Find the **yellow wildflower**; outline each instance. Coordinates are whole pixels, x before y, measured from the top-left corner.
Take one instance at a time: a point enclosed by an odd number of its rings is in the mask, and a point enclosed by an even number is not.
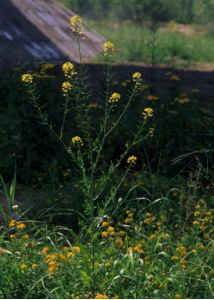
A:
[[[83,142],[81,138],[82,137],[77,136],[73,136],[75,137],[72,137],[71,142],[73,145],[82,146],[83,146]]]
[[[110,56],[114,55],[115,51],[115,47],[113,43],[110,41],[106,41],[103,46],[104,56],[107,56],[112,57]]]
[[[48,269],[49,272],[53,272],[57,270],[58,270],[58,265],[57,264],[53,264],[49,266]]]
[[[81,35],[82,33],[82,20],[80,16],[77,15],[73,15],[75,16],[72,16],[70,20],[72,31],[77,34]]]
[[[138,158],[135,156],[130,156],[129,158],[128,156],[127,162],[130,166],[135,165],[136,165],[137,161]]]
[[[26,224],[22,223],[20,223],[15,227],[18,229],[25,229],[26,228]]]
[[[180,81],[181,80],[180,77],[175,74],[171,74],[170,72],[169,80],[172,81]]]
[[[149,108],[145,108],[143,112],[144,119],[147,119],[153,117],[154,113],[153,109],[148,107]]]
[[[107,295],[103,294],[97,294],[95,298],[96,299],[109,299]]]
[[[63,95],[64,97],[68,96],[68,95],[72,88],[72,86],[70,82],[63,82],[62,85],[62,89]]]
[[[102,231],[101,234],[102,237],[104,238],[108,237],[108,232],[106,231]]]
[[[22,238],[23,240],[27,240],[30,239],[30,236],[26,234],[27,235],[23,235]]]
[[[117,233],[121,236],[125,236],[126,234],[126,232],[122,230]]]
[[[22,78],[22,82],[24,82],[26,84],[32,84],[33,82],[33,76],[30,74],[23,74],[21,80]]]
[[[16,239],[16,235],[15,234],[11,234],[10,237],[11,240],[15,240]]]
[[[34,263],[31,265],[32,269],[38,268],[37,267],[38,265]]]
[[[147,100],[151,101],[155,101],[159,99],[157,96],[152,95],[148,95],[147,98]]]
[[[155,128],[151,127],[150,129],[149,127],[149,134],[152,138],[154,136]]]
[[[68,259],[70,257],[74,257],[74,253],[72,252],[68,252],[67,255]]]
[[[109,222],[105,221],[103,221],[101,225],[103,227],[105,227],[109,225]]]
[[[200,223],[198,221],[194,221],[191,223],[195,226],[199,226]]]
[[[72,248],[75,252],[80,253],[81,250],[79,246],[73,246]]]
[[[175,255],[171,257],[171,260],[179,260],[179,257]]]
[[[134,82],[140,82],[142,79],[142,74],[139,72],[135,72],[132,76],[132,78]]]
[[[24,263],[23,262],[20,266],[21,269],[26,269],[27,267],[28,266]]]
[[[62,65],[62,69],[64,73],[65,77],[67,77],[69,79],[74,75],[78,74],[77,73],[75,70],[75,69],[74,65],[70,62],[66,62]]]
[[[108,261],[104,263],[105,268],[106,267],[110,267],[111,265],[112,264]]]
[[[67,245],[66,247],[65,245],[63,248],[64,251],[67,251],[68,249]]]
[[[43,247],[42,251],[41,252],[42,255],[46,255],[48,253],[49,249],[48,247]]]
[[[120,238],[116,238],[115,243],[118,245],[122,246],[123,244],[123,240]]]
[[[15,227],[16,225],[16,220],[12,219],[11,219],[9,223],[9,227],[12,228],[10,227]]]
[[[113,93],[110,97],[108,101],[110,103],[116,103],[121,99],[121,95],[118,93]]]
[[[197,217],[201,214],[200,213],[199,211],[195,211],[194,214],[195,217]]]

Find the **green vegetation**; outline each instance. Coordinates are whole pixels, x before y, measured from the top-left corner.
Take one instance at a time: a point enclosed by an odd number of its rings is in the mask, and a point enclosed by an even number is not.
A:
[[[1,260],[0,298],[94,298],[98,299],[121,298],[213,298],[214,294],[214,219],[213,126],[214,112],[201,105],[204,96],[196,89],[182,90],[182,78],[175,71],[164,74],[160,89],[156,87],[154,69],[147,79],[137,70],[121,78],[115,76],[113,67],[116,51],[114,44],[109,41],[104,44],[103,77],[93,71],[93,67],[66,62],[60,67],[46,63],[31,71],[27,67],[14,70],[3,77],[1,83],[2,102],[1,111],[0,180],[1,202],[0,208],[1,216],[0,256]],[[72,26],[81,52],[81,21],[75,16],[72,20]],[[155,65],[154,42],[147,54]],[[99,85],[96,80],[94,73],[99,79]]]

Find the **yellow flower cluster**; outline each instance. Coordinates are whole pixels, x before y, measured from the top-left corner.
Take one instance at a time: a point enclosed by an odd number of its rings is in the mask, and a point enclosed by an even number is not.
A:
[[[128,210],[126,210],[126,216],[125,221],[124,219],[125,224],[129,224],[133,222],[134,220],[134,211],[130,209]]]
[[[82,33],[82,20],[80,16],[76,15],[75,15],[73,16],[72,16],[70,20],[71,26],[72,31],[77,34],[81,35]]]
[[[64,74],[66,78],[71,79],[71,77],[77,74],[77,73],[74,66],[71,62],[66,62],[62,65],[62,69]]]
[[[23,74],[22,77],[22,82],[24,82],[26,84],[32,84],[33,82],[33,76],[30,74]]]
[[[72,137],[71,142],[73,145],[78,146],[83,146],[83,142],[81,138],[82,137],[77,136],[73,136],[75,137]]]
[[[148,95],[146,99],[150,101],[155,101],[159,99],[157,96],[152,95]]]
[[[104,56],[108,56],[110,57],[115,54],[115,48],[114,44],[110,41],[106,41],[103,46]]]
[[[156,219],[156,218],[153,214],[148,212],[147,214],[146,212],[146,218],[144,220],[144,224],[149,225],[153,223]]]
[[[135,72],[132,76],[133,81],[137,83],[139,83],[142,79],[142,74],[139,72]]]
[[[154,136],[155,128],[151,127],[150,129],[149,127],[149,134],[152,138]]]
[[[115,92],[115,93],[112,94],[109,99],[108,102],[112,104],[112,103],[116,103],[121,99],[121,95],[120,94]]]
[[[63,82],[62,84],[62,88],[63,96],[66,96],[64,97],[68,96],[68,95],[72,88],[72,86],[70,82]]]
[[[130,166],[136,165],[137,161],[138,158],[136,156],[132,155],[133,156],[128,157],[127,162]]]
[[[95,297],[95,299],[109,299],[107,295],[103,294],[97,294]]]
[[[143,114],[145,120],[146,119],[153,117],[154,113],[154,110],[153,109],[148,107],[149,108],[145,108],[142,114]]]

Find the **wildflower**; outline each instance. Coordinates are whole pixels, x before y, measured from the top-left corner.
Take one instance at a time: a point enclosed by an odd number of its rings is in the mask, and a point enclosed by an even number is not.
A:
[[[103,46],[104,56],[107,56],[112,57],[110,56],[114,55],[115,51],[115,47],[113,43],[110,41],[106,41]]]
[[[10,237],[11,240],[15,240],[16,239],[16,235],[15,234],[11,234]]]
[[[171,257],[171,260],[179,260],[179,257],[175,255]]]
[[[75,137],[72,137],[71,142],[73,145],[79,146],[83,146],[83,142],[81,138],[82,137],[77,136],[73,136]]]
[[[68,258],[73,257],[74,257],[74,253],[72,252],[68,252],[67,255]]]
[[[103,227],[105,227],[109,225],[110,224],[106,221],[103,221],[101,225]]]
[[[180,104],[185,104],[190,102],[191,101],[188,97],[184,96],[182,96],[180,97],[175,99],[175,101],[179,103]]]
[[[197,250],[196,249],[192,249],[191,251],[193,254],[197,253]]]
[[[96,299],[108,299],[108,296],[104,294],[97,294],[95,298]]]
[[[147,119],[153,117],[154,113],[153,109],[148,107],[149,108],[145,108],[143,112],[144,119]]]
[[[41,252],[42,255],[46,255],[48,253],[49,249],[48,247],[43,247],[42,251]]]
[[[81,250],[80,247],[76,246],[73,246],[72,248],[75,252],[80,253]]]
[[[61,254],[59,254],[59,259],[62,261],[66,261],[67,259],[65,255]]]
[[[23,240],[27,240],[30,239],[30,236],[26,234],[27,235],[23,235],[22,238]]]
[[[64,73],[65,77],[67,77],[69,79],[74,75],[78,74],[77,73],[74,66],[71,62],[66,62],[62,65],[62,69]]]
[[[108,102],[111,103],[116,103],[121,99],[121,95],[118,93],[113,93],[109,99]]]
[[[37,268],[38,265],[34,263],[31,265],[32,270],[33,269]]]
[[[101,234],[102,237],[104,238],[108,237],[108,232],[106,231],[102,231]]]
[[[132,76],[132,78],[134,82],[140,82],[142,79],[142,74],[139,72],[135,72]]]
[[[20,266],[21,269],[26,269],[27,267],[28,266],[24,263],[23,262]]]
[[[147,100],[151,101],[155,101],[159,99],[157,96],[152,95],[148,95],[147,98]]]
[[[15,227],[16,225],[16,220],[12,219],[11,219],[9,223],[9,227],[12,228],[10,227]]]
[[[199,222],[198,221],[194,221],[191,223],[195,226],[199,226]]]
[[[58,265],[57,264],[53,264],[49,266],[48,269],[49,272],[53,272],[57,270],[58,270]]]
[[[82,30],[82,20],[80,16],[76,15],[72,16],[70,20],[72,31],[77,34],[81,35],[82,33],[81,28]]]
[[[132,247],[128,247],[127,251],[128,249],[128,253],[129,252],[133,251],[133,248]]]
[[[126,232],[122,230],[117,233],[121,236],[125,236],[126,234]]]
[[[168,73],[170,74],[168,74],[169,76],[169,80],[172,81],[180,81],[181,80],[180,77],[175,74]]]
[[[22,223],[19,224],[15,227],[18,229],[25,229],[26,228],[26,224]]]
[[[115,243],[120,246],[124,245],[123,244],[123,240],[120,238],[116,238]]]
[[[110,267],[111,265],[111,263],[107,261],[107,262],[104,263],[105,268],[106,267]]]
[[[181,295],[178,293],[175,294],[175,299],[181,299]]]
[[[135,245],[134,249],[137,253],[141,254],[145,252],[144,251],[141,247],[143,246],[139,243]]]
[[[72,88],[72,86],[70,82],[63,82],[62,84],[62,88],[63,96],[66,96],[64,97],[68,96],[68,95]]]
[[[26,84],[32,84],[33,82],[33,76],[30,74],[23,74],[21,80],[22,78],[22,82]]]
[[[197,217],[201,214],[200,213],[199,211],[195,211],[194,214],[195,217]]]
[[[66,247],[65,245],[63,248],[64,251],[67,251],[68,249],[67,245]]]
[[[137,161],[138,158],[135,156],[130,156],[129,158],[128,156],[127,163],[131,166],[136,165]]]

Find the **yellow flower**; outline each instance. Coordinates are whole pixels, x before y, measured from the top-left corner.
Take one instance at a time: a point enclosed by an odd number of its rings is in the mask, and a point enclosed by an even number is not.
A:
[[[78,253],[80,253],[81,250],[80,247],[76,246],[73,246],[72,249]]]
[[[175,101],[179,103],[180,104],[185,104],[190,102],[191,101],[188,97],[184,96],[182,96],[180,97],[175,99]]]
[[[27,267],[28,266],[24,263],[23,262],[20,266],[21,269],[26,269]]]
[[[31,265],[32,269],[38,268],[37,267],[38,265],[34,263]]]
[[[128,249],[128,253],[129,252],[133,251],[133,248],[132,247],[128,247],[127,251]]]
[[[118,93],[113,93],[110,97],[108,101],[110,103],[116,103],[121,99],[121,95]]]
[[[114,44],[110,41],[106,41],[103,46],[104,56],[107,56],[111,57],[115,52],[115,48]]]
[[[122,230],[121,231],[120,230],[118,234],[121,236],[125,236],[126,234],[126,232]]]
[[[74,65],[70,62],[66,62],[62,65],[62,69],[64,73],[65,77],[67,77],[69,79],[74,75],[78,74],[77,73],[75,70],[75,69]]]
[[[102,231],[101,234],[102,237],[104,238],[108,237],[108,232],[106,231]]]
[[[72,31],[77,34],[81,35],[82,33],[82,20],[80,16],[76,15],[72,16],[70,20]]]
[[[106,267],[110,267],[111,265],[111,263],[107,261],[107,262],[104,263],[105,268]]]
[[[15,227],[18,229],[25,229],[26,228],[26,224],[22,223],[19,224]]]
[[[63,82],[62,84],[62,88],[63,96],[67,96],[68,95],[72,88],[72,86],[70,82]]]
[[[67,255],[68,259],[70,257],[74,257],[74,253],[72,252],[68,252]]]
[[[57,264],[53,264],[49,266],[48,269],[49,272],[53,272],[57,270],[58,270],[58,265]]]
[[[11,219],[9,223],[9,227],[12,228],[10,227],[15,227],[16,225],[16,220],[12,219]]]
[[[154,113],[153,109],[148,107],[149,108],[145,108],[143,112],[144,119],[147,119],[153,117]]]
[[[65,245],[63,248],[64,251],[67,251],[68,249],[67,245],[66,247]]]
[[[115,243],[120,246],[124,245],[123,244],[123,240],[120,238],[116,238]]]
[[[75,137],[72,137],[71,142],[73,145],[82,146],[83,146],[83,142],[81,138],[82,137],[77,136],[73,136]]]
[[[49,249],[48,247],[43,247],[42,251],[41,252],[42,255],[46,255],[48,253]]]
[[[138,158],[135,156],[130,156],[129,158],[128,156],[127,162],[130,166],[135,165],[136,165],[137,161]]]
[[[199,211],[195,211],[194,214],[195,217],[197,217],[201,214],[200,213]]]
[[[32,84],[33,82],[33,76],[30,74],[23,74],[21,80],[22,78],[22,82],[24,82],[26,84]]]
[[[132,76],[132,78],[134,82],[140,82],[142,79],[142,74],[139,72],[135,72]]]
[[[180,77],[174,74],[169,73],[170,77],[169,75],[169,80],[172,81],[180,81],[181,80]]]
[[[16,235],[15,234],[11,234],[10,237],[11,240],[15,240],[16,239]]]
[[[181,295],[178,293],[175,294],[175,299],[181,299]]]
[[[199,226],[199,222],[198,221],[194,221],[191,223],[195,226]]]
[[[147,98],[147,100],[152,101],[153,101],[160,99],[156,96],[152,95],[148,95]]]
[[[27,235],[23,235],[22,238],[23,240],[27,240],[30,239],[30,236],[26,234]]]
[[[179,257],[175,255],[171,257],[171,260],[179,260]]]
[[[96,299],[109,299],[107,295],[103,294],[97,294],[95,298]]]
[[[103,221],[101,225],[103,227],[105,227],[109,225],[110,224],[106,221]]]

